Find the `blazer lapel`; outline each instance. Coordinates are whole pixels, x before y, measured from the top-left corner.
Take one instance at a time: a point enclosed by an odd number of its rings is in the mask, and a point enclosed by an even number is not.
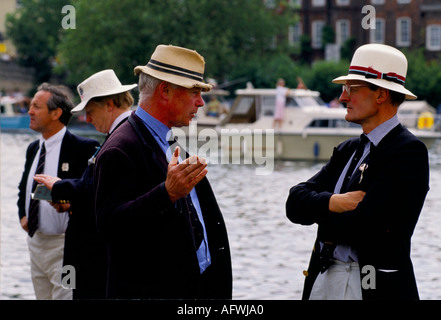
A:
[[[66,129],[66,132],[63,138],[61,145],[59,158],[58,167],[58,175],[61,179],[70,177],[69,176],[68,174],[70,169],[69,161],[71,157],[70,147],[72,138],[70,133]]]
[[[362,163],[356,170],[351,178],[350,182],[346,191],[344,192],[363,189],[369,184],[369,178],[375,170],[376,164],[381,161],[380,157],[384,150],[387,150],[389,147],[392,140],[404,129],[400,123],[388,133],[380,142],[377,147],[371,144],[369,153],[366,158]],[[361,166],[364,164],[364,167]]]

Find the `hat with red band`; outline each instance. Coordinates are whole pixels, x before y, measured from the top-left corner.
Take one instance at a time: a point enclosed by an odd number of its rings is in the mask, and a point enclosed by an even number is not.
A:
[[[331,82],[336,83],[344,84],[349,80],[361,80],[397,92],[405,94],[407,99],[417,99],[415,95],[404,87],[408,64],[405,55],[400,51],[390,46],[379,44],[368,44],[360,47],[355,52],[350,65],[348,75],[339,77]]]

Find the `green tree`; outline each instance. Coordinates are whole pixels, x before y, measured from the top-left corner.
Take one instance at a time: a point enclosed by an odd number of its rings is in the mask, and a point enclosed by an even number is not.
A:
[[[339,85],[332,83],[333,79],[339,76],[347,74],[349,66],[349,61],[343,60],[339,62],[323,61],[319,61],[313,64],[310,69],[304,69],[301,73],[303,79],[307,85],[309,89],[319,91],[321,94],[321,98],[326,102],[328,102],[335,98],[340,96],[341,92],[341,85]]]
[[[15,12],[7,15],[6,22],[6,31],[17,49],[19,63],[24,66],[31,67],[35,70],[35,83],[38,84],[45,81],[49,81],[52,75],[52,67],[56,53],[56,48],[60,40],[61,23],[63,16],[61,12],[63,6],[66,5],[66,0],[21,0],[21,6]]]
[[[122,81],[129,83],[137,80],[133,73],[133,68],[139,64],[146,64],[148,59],[158,44],[171,44],[195,49],[206,58],[206,76],[214,78],[220,83],[226,81],[244,77],[253,80],[253,75],[257,75],[259,67],[274,59],[278,59],[286,47],[283,40],[274,45],[276,35],[283,35],[280,39],[284,39],[292,18],[288,13],[278,13],[274,10],[268,10],[261,0],[233,0],[223,1],[201,0],[165,0],[159,1],[121,0],[77,0],[75,4],[76,10],[76,29],[64,31],[64,38],[59,47],[59,57],[68,72],[70,82],[74,85],[93,73],[106,68],[113,68]]]

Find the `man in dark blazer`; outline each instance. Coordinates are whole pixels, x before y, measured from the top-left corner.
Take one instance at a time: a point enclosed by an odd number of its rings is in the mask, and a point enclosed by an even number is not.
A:
[[[178,154],[179,148],[170,156],[167,135],[172,126],[186,126],[203,104],[200,90],[209,91],[211,86],[203,82],[204,60],[197,52],[180,47],[159,45],[147,65],[134,68],[140,75],[139,84],[140,96],[139,107],[129,118],[107,141],[97,158],[95,169],[96,209],[98,227],[108,243],[109,257],[108,298],[143,299],[194,299],[207,298],[230,299],[232,295],[232,277],[230,251],[225,224],[211,187],[206,177],[206,162],[193,156],[183,161]]]
[[[80,177],[87,166],[87,162],[98,146],[98,142],[94,140],[77,136],[70,133],[66,128],[70,118],[73,105],[64,89],[60,87],[47,84],[42,84],[31,101],[29,113],[31,119],[30,128],[42,134],[41,138],[31,143],[27,149],[25,167],[19,186],[18,205],[18,212],[21,225],[24,230],[29,232],[28,243],[31,261],[31,273],[35,292],[37,299],[72,299],[72,291],[68,288],[63,288],[61,284],[62,276],[62,266],[65,232],[69,218],[69,213],[59,213],[46,201],[38,201],[38,222],[36,230],[28,224],[31,203],[30,194],[34,192],[33,188],[34,174],[41,154],[45,152],[45,161],[43,167],[43,173],[55,175],[63,179]]]
[[[411,238],[429,188],[429,175],[428,154],[425,145],[399,123],[397,116],[398,107],[405,98],[413,99],[417,97],[403,87],[407,69],[407,58],[399,51],[386,45],[370,44],[358,48],[352,60],[348,75],[337,78],[333,82],[343,84],[343,92],[339,100],[347,105],[346,120],[362,125],[364,137],[350,139],[337,147],[328,163],[312,178],[291,188],[286,205],[287,216],[292,222],[304,225],[318,224],[317,237],[306,276],[303,299],[419,299],[418,292],[410,255],[411,249]]]
[[[63,265],[70,265],[75,268],[76,276],[76,286],[73,292],[73,299],[104,299],[106,295],[107,246],[97,232],[95,212],[95,204],[93,184],[93,168],[96,155],[99,151],[99,147],[89,161],[89,165],[80,178],[68,179],[62,179],[46,175],[36,175],[35,180],[46,185],[50,189],[53,201],[57,203],[65,203],[60,211],[70,210],[71,214],[66,232]],[[97,130],[107,135],[106,139],[125,121],[131,113],[130,109],[134,101],[129,91],[138,85],[122,85],[113,70],[109,69],[95,73],[78,85],[77,89],[82,101],[73,109],[71,113],[86,111],[86,121],[94,125]]]

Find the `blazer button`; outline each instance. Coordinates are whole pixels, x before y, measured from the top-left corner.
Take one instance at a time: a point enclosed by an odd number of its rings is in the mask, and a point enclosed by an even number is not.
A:
[[[306,278],[309,274],[307,270],[303,270],[303,274]]]

